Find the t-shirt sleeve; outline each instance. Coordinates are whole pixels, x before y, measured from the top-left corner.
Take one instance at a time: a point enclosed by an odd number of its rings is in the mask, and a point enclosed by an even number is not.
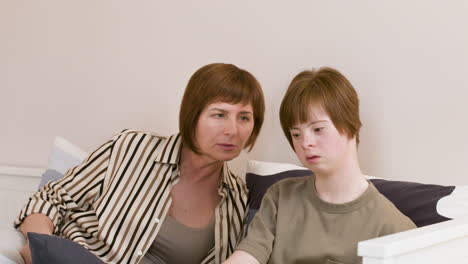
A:
[[[270,257],[275,239],[276,230],[278,199],[279,192],[275,187],[271,187],[264,196],[259,210],[253,219],[248,229],[248,233],[244,240],[243,239],[236,249],[244,251],[255,257],[261,264],[267,263]]]

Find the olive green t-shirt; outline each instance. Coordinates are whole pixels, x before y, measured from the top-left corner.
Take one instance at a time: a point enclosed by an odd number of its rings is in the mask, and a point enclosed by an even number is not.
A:
[[[325,202],[318,197],[315,187],[315,176],[282,180],[269,188],[262,201],[261,206],[251,223],[246,237],[237,248],[252,255],[262,264],[287,264],[294,263],[321,264],[334,263],[353,264],[362,262],[362,258],[357,256],[357,242],[415,228],[415,224],[404,215],[369,182],[369,187],[358,199],[342,204],[333,204]]]

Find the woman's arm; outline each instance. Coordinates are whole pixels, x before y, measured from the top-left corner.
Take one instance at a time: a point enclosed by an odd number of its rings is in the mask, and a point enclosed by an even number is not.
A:
[[[27,240],[27,233],[30,232],[41,233],[45,234],[52,235],[54,228],[53,224],[49,217],[43,214],[36,213],[30,215],[26,217],[22,223],[19,228]],[[29,245],[28,239],[26,243],[23,247],[20,253],[24,260],[26,264],[32,264],[32,260]]]
[[[40,233],[52,235],[54,228],[54,226],[52,222],[49,217],[43,214],[38,213],[34,213],[26,217],[22,223],[19,228],[25,237],[27,237],[27,233],[30,232]]]
[[[116,140],[110,140],[104,144],[90,155],[86,160],[79,165],[67,171],[63,178],[55,182],[50,182],[44,186],[30,197],[28,203],[23,207],[14,223],[15,228],[20,227],[29,216],[35,214],[41,214],[47,217],[52,223],[52,234],[58,234],[64,218],[69,211],[75,209],[92,207],[91,203],[97,199],[100,194],[100,191],[104,182],[113,144]],[[25,234],[24,230],[35,232],[40,232],[43,227],[37,221],[33,221],[20,229]]]
[[[223,264],[259,264],[259,261],[254,257],[248,253],[244,251],[240,250],[236,250]]]
[[[107,142],[95,151],[81,164],[69,170],[62,179],[56,182],[52,182],[45,185],[42,189],[31,196],[28,202],[23,208],[15,221],[14,226],[22,232],[26,239],[26,243],[20,253],[27,264],[32,263],[27,237],[27,233],[31,232],[47,234],[59,234],[63,220],[67,212],[76,208],[82,208],[92,206],[88,203],[98,198],[99,190],[104,181],[105,174],[115,138]]]

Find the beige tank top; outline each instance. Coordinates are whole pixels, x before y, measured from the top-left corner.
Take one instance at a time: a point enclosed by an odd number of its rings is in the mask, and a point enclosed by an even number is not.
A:
[[[150,247],[145,256],[140,263],[143,264],[176,264],[180,263],[187,264],[200,264],[207,255],[209,251],[214,247],[215,240],[214,235],[214,216],[210,223],[205,228],[194,228],[183,225],[171,216],[167,215],[166,219],[162,225],[157,237]]]

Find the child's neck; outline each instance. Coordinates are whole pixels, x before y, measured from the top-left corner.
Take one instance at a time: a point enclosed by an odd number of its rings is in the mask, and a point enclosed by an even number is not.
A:
[[[361,171],[358,162],[351,162],[329,173],[325,174],[315,173],[315,186],[318,196],[323,200],[330,203],[340,204],[350,202],[360,197],[368,188],[368,183]]]

